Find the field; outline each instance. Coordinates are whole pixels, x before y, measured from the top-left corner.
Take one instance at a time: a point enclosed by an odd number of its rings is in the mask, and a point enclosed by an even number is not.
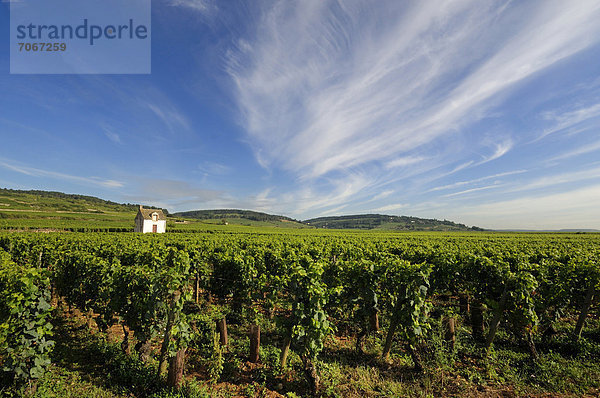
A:
[[[475,396],[597,396],[600,391],[600,323],[597,306],[599,234],[402,233],[333,231],[214,225],[207,232],[146,235],[127,233],[40,233],[7,232],[0,234],[2,300],[0,346],[4,369],[2,384],[5,395],[46,396],[166,397],[175,396]]]

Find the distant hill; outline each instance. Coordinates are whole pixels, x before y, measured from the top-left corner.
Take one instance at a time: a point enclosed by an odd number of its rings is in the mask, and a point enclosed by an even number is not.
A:
[[[405,216],[395,216],[376,214],[367,214],[363,215],[351,215],[341,216],[321,217],[303,221],[303,223],[319,228],[340,229],[378,229],[393,230],[416,231],[482,231],[482,228],[474,227],[468,227],[464,224],[460,224],[445,220],[427,219]]]
[[[16,227],[43,228],[115,228],[128,229],[138,208],[137,204],[122,204],[90,196],[50,191],[30,190],[17,190],[0,188],[0,228]],[[208,224],[226,224],[259,227],[352,229],[368,229],[419,231],[465,231],[482,230],[476,227],[470,228],[464,225],[445,220],[426,219],[404,216],[394,216],[375,214],[323,217],[302,221],[281,215],[274,215],[250,210],[228,209],[187,211],[168,214],[167,210],[163,209],[168,216],[170,227],[180,229],[206,228]]]
[[[229,223],[242,224],[247,221],[273,223],[285,222],[295,226],[300,226],[299,223],[309,227],[335,229],[372,229],[418,231],[465,231],[484,230],[477,227],[470,228],[465,225],[445,220],[426,219],[404,216],[394,216],[375,214],[341,216],[321,217],[302,221],[298,221],[286,216],[274,215],[248,210],[225,209],[217,210],[201,210],[172,213],[170,217],[204,220],[224,220]]]
[[[256,221],[264,221],[275,222],[279,221],[298,222],[298,221],[288,217],[279,215],[275,215],[249,210],[227,209],[219,209],[217,210],[199,210],[173,213],[171,216],[203,220],[216,219],[223,219],[227,220],[232,219],[244,219]]]

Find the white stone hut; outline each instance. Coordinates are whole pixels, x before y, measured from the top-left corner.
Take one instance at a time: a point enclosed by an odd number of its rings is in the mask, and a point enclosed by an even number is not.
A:
[[[166,218],[162,210],[156,209],[145,209],[140,204],[139,210],[135,218],[135,225],[134,232],[151,233],[166,233]]]

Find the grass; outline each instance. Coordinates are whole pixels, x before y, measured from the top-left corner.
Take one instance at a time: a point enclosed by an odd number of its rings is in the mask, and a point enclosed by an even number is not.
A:
[[[366,337],[364,354],[355,350],[353,337],[335,336],[329,338],[318,362],[323,397],[521,397],[591,397],[600,395],[600,319],[593,315],[587,324],[582,338],[576,342],[569,335],[570,327],[559,327],[559,333],[550,341],[536,340],[540,359],[533,361],[519,339],[503,328],[499,330],[494,348],[487,358],[483,356],[480,347],[472,341],[469,328],[458,322],[456,350],[450,349],[444,339],[443,322],[435,319],[427,341],[434,349],[422,353],[426,370],[414,372],[412,360],[399,341],[395,341],[389,362],[381,359],[380,354],[385,338],[385,323],[382,331]],[[103,334],[90,332],[83,317],[58,310],[54,320],[56,345],[50,370],[38,383],[36,393],[19,394],[9,389],[0,390],[0,396],[53,397],[96,397],[105,398],[146,397],[150,398],[235,397],[257,397],[306,396],[307,389],[298,355],[291,352],[288,366],[283,370],[279,365],[281,341],[276,324],[267,318],[261,318],[261,343],[260,364],[248,363],[249,343],[246,324],[229,324],[229,345],[223,353],[223,367],[216,383],[209,381],[207,371],[211,358],[197,349],[189,349],[187,380],[184,388],[178,392],[168,389],[156,373],[156,360],[143,364],[133,355],[124,355],[119,346],[121,336],[114,335],[109,342]],[[560,325],[570,325],[570,321],[563,321]]]
[[[123,354],[117,342],[109,342],[103,335],[90,333],[83,318],[58,311],[54,319],[56,344],[52,357],[53,363],[46,374],[38,381],[36,389],[24,389],[17,391],[12,388],[0,386],[0,396],[7,397],[50,398],[76,397],[123,398],[127,397],[170,398],[201,398],[215,396],[208,385],[191,380],[179,391],[173,391],[165,386],[163,379],[157,376],[157,363],[144,364],[132,355]]]
[[[592,397],[600,395],[600,345],[596,342],[599,335],[598,323],[591,321],[587,327],[585,337],[576,343],[565,333],[555,338],[552,344],[541,341],[536,342],[540,356],[536,362],[532,360],[526,348],[513,336],[503,330],[498,335],[498,341],[489,358],[484,357],[478,345],[474,343],[467,328],[463,327],[458,328],[456,349],[452,352],[443,340],[442,322],[435,322],[429,337],[429,343],[436,348],[434,352],[424,353],[425,369],[422,373],[414,372],[410,357],[403,349],[402,344],[395,344],[390,361],[385,363],[379,356],[384,340],[384,332],[368,337],[364,355],[357,353],[352,339],[331,339],[322,355],[320,366],[325,396],[334,397],[463,397],[519,396]]]

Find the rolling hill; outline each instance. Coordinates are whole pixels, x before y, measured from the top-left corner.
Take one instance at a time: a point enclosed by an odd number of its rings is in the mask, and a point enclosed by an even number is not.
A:
[[[363,229],[368,230],[372,229],[418,231],[466,231],[483,230],[477,227],[469,227],[446,220],[426,219],[404,216],[394,216],[375,214],[322,217],[302,221],[298,221],[288,217],[247,210],[225,209],[217,210],[200,210],[174,213],[170,216],[181,218],[218,221],[223,220],[229,223],[239,224],[247,220],[258,222],[286,222],[297,227],[299,222],[308,227],[335,229]]]
[[[298,221],[285,216],[275,215],[249,210],[227,209],[219,209],[217,210],[200,210],[181,212],[173,213],[172,217],[178,217],[200,219],[221,219],[242,218],[257,221],[281,221],[298,222]]]
[[[101,199],[96,197],[74,194],[66,194],[61,192],[33,190],[17,190],[0,188],[0,210],[49,211],[88,212],[102,213],[107,212],[133,212],[137,211],[137,205],[133,204],[122,204]]]
[[[122,204],[90,196],[49,191],[31,190],[16,190],[0,188],[0,228],[91,230],[103,230],[126,231],[132,228],[134,218],[138,208],[136,204]],[[415,231],[473,231],[482,229],[475,227],[470,228],[464,225],[445,220],[425,219],[415,217],[372,214],[322,217],[301,221],[282,215],[275,215],[250,210],[228,209],[187,211],[169,214],[167,210],[163,209],[168,216],[168,228],[172,230],[192,230],[228,224],[241,226],[295,228],[310,228]]]
[[[193,219],[208,223],[222,223],[242,225],[253,226],[274,226],[294,228],[309,228],[311,227],[289,217],[278,215],[274,215],[250,210],[228,209],[219,209],[215,210],[199,210],[173,213],[169,216],[173,217],[187,219]]]
[[[136,204],[122,204],[101,199],[96,197],[74,194],[67,194],[60,192],[33,190],[16,190],[0,188],[0,229],[25,230],[56,230],[79,231],[110,231],[121,232],[133,230],[133,221],[138,209]]]
[[[458,224],[448,220],[427,219],[405,216],[395,216],[376,214],[366,214],[362,215],[351,215],[341,216],[321,217],[303,221],[304,223],[318,228],[339,229],[377,229],[392,230],[415,231],[480,231],[484,229],[476,227],[468,227],[463,224]]]

